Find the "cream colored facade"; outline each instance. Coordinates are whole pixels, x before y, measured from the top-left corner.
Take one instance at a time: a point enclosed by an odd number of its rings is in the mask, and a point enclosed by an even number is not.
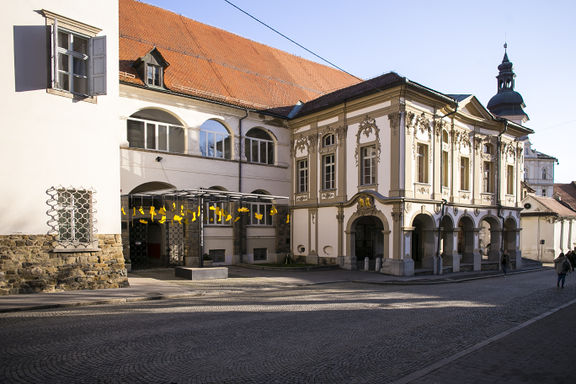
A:
[[[531,131],[515,123],[496,119],[472,96],[452,98],[406,81],[404,84],[346,100],[291,121],[293,162],[292,191],[293,216],[292,227],[292,251],[296,257],[312,263],[335,264],[347,269],[364,269],[366,260],[370,269],[394,275],[412,275],[421,269],[435,272],[490,269],[499,269],[502,250],[509,254],[512,267],[520,268],[519,235],[520,188],[523,166],[523,144],[515,140]],[[334,154],[335,177],[334,184],[324,179],[331,173],[325,156]]]
[[[522,212],[522,228],[521,247],[523,256],[527,258],[543,262],[552,262],[561,252],[565,253],[576,248],[576,213],[550,197],[544,197],[529,195],[523,201],[524,209]]]

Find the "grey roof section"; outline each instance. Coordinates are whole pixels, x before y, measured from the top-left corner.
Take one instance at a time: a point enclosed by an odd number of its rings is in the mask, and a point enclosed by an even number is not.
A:
[[[471,94],[448,94],[446,95],[454,99],[459,102],[460,102],[474,95]]]

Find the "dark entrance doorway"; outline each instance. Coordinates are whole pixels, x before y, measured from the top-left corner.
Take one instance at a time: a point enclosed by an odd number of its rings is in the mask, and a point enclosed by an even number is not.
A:
[[[367,216],[357,219],[354,225],[355,235],[355,249],[356,265],[357,269],[362,270],[364,269],[364,259],[368,256],[370,265],[369,267],[370,271],[375,269],[375,258],[383,256],[383,226],[381,221],[377,217],[371,216]]]

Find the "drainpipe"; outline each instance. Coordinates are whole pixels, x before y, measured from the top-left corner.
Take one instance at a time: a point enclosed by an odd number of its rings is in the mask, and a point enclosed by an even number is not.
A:
[[[238,192],[242,193],[242,166],[243,144],[243,138],[242,121],[248,117],[248,109],[245,109],[245,115],[239,119],[238,124],[238,136],[239,142],[238,149],[239,147],[238,160]],[[239,260],[242,265],[243,262],[243,257],[244,239],[245,235],[244,228],[243,219],[240,220],[239,241]],[[240,202],[241,205],[241,199]]]
[[[502,225],[502,229],[500,243],[500,259],[503,255],[504,245],[504,217],[502,216],[501,187],[501,155],[502,139],[502,135],[507,132],[508,126],[508,120],[504,120],[504,129],[498,134],[497,139],[497,174],[496,172],[497,188],[496,192],[497,194],[497,216],[501,219]]]

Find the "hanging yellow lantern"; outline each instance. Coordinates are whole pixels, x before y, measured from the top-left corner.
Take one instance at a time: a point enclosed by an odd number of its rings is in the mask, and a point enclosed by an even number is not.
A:
[[[270,211],[270,215],[273,216],[277,214],[278,212],[275,206],[272,206]]]

